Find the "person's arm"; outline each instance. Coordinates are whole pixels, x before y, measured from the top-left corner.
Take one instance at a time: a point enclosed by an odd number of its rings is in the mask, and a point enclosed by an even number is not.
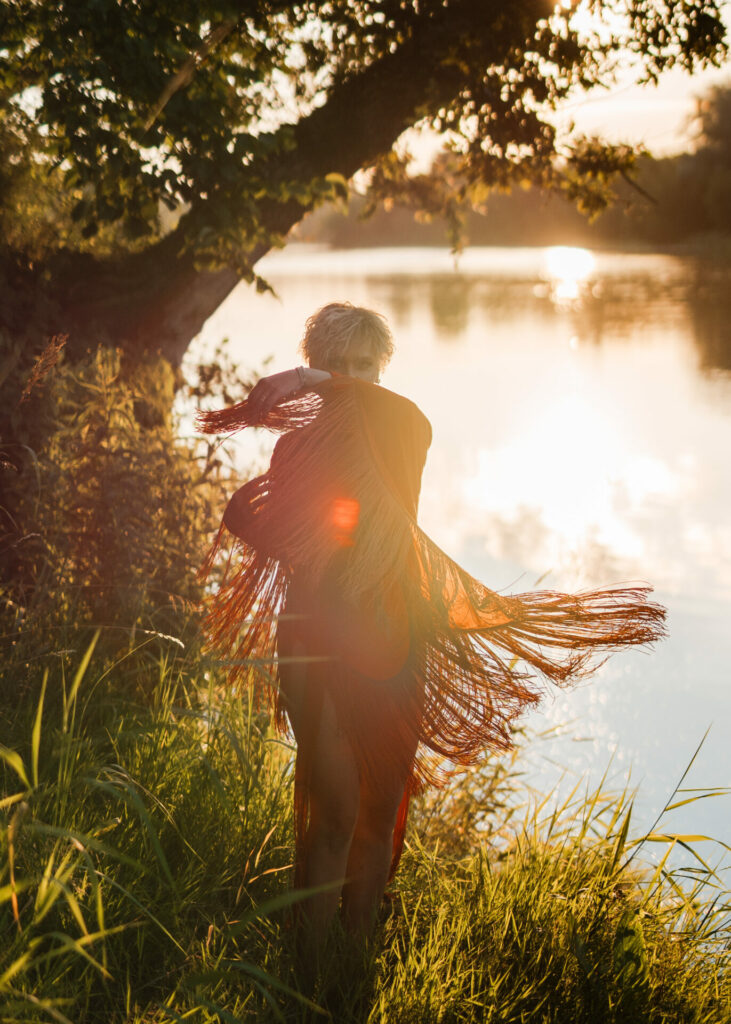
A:
[[[329,372],[309,367],[297,367],[297,368],[276,373],[260,379],[250,393],[248,397],[248,404],[258,415],[264,415],[276,404],[292,395],[312,390],[332,376]]]
[[[241,539],[246,539],[246,526],[249,522],[250,518],[249,504],[246,492],[246,484],[235,492],[229,501],[223,516],[223,522],[229,531]]]

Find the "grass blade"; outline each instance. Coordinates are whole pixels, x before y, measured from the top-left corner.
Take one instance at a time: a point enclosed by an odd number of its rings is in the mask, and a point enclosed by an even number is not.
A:
[[[38,785],[38,775],[39,753],[41,733],[41,725],[45,695],[49,672],[47,667],[44,672],[38,705],[32,731],[31,750],[31,767],[33,786],[36,789]]]

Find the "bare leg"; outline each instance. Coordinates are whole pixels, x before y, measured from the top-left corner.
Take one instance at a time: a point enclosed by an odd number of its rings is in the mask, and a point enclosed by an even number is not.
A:
[[[405,768],[401,774],[382,781],[378,786],[363,784],[361,788],[359,813],[347,863],[347,883],[343,892],[343,919],[345,927],[351,934],[365,936],[372,930],[389,874],[393,850],[393,837],[398,809],[409,777],[409,769]]]
[[[384,891],[391,863],[394,831],[398,809],[409,778],[418,740],[416,728],[413,737],[413,749],[405,749],[403,734],[396,746],[401,767],[395,767],[375,781],[360,780],[357,762],[345,735],[339,726],[334,706],[326,691],[323,695],[319,722],[308,725],[308,711],[312,711],[315,666],[297,660],[298,654],[304,654],[304,648],[294,637],[283,645],[288,657],[279,670],[286,710],[298,744],[298,752],[306,748],[309,756],[309,824],[305,840],[303,882],[308,887],[332,885],[330,890],[310,898],[305,909],[308,937],[318,946],[324,939],[343,895],[343,924],[352,934],[367,934],[370,930]],[[377,729],[378,717],[376,713],[372,726]]]
[[[307,913],[311,923],[312,937],[318,945],[323,941],[338,907],[357,818],[359,802],[359,786],[358,771],[351,749],[337,724],[333,704],[325,694],[320,726],[315,746],[310,786],[310,820],[307,836],[306,886],[311,887],[330,884],[332,888],[310,898]]]
[[[330,886],[327,890],[309,898],[304,908],[307,921],[307,937],[317,948],[322,944],[338,908],[359,807],[360,791],[358,770],[353,754],[345,736],[339,726],[331,699],[324,693],[319,723],[314,739],[310,739],[309,822],[306,838],[305,870],[304,883],[307,887]],[[307,698],[307,678],[303,666],[295,662],[289,666],[283,686],[288,716],[298,743],[307,742],[303,734]]]

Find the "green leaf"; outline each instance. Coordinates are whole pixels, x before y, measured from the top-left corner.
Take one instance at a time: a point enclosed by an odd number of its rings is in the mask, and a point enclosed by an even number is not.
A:
[[[101,629],[97,628],[91,641],[86,650],[73,679],[70,691],[67,698],[64,702],[64,717],[63,728],[66,732],[68,721],[67,714],[69,709],[73,707],[78,691],[87,669],[96,645],[100,635]]]
[[[32,764],[31,764],[33,784],[35,789],[38,785],[38,775],[39,753],[41,733],[41,725],[44,701],[49,672],[46,667],[43,675],[42,686],[32,732],[31,753]]]
[[[25,768],[23,761],[19,754],[15,751],[0,744],[0,756],[16,773],[27,789],[32,789]]]
[[[614,970],[620,984],[626,990],[646,985],[648,980],[648,963],[643,930],[639,916],[634,909],[628,909],[621,917],[617,927],[613,949]]]

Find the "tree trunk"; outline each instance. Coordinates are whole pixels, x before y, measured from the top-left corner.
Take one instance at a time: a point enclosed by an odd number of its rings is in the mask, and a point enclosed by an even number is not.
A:
[[[543,0],[455,0],[436,14],[422,16],[411,35],[398,48],[333,88],[327,101],[294,126],[295,146],[276,164],[266,167],[267,177],[307,182],[335,172],[347,179],[388,151],[404,130],[424,116],[436,113],[457,96],[470,78],[460,54],[468,46],[473,64],[477,55],[482,68],[501,61],[511,48],[522,45],[551,6]],[[184,217],[176,230],[147,249],[118,260],[102,260],[72,252],[57,253],[45,267],[14,272],[15,312],[43,295],[49,312],[46,332],[68,334],[67,350],[73,356],[99,344],[119,345],[132,359],[157,352],[178,366],[191,340],[241,278],[231,266],[209,271],[196,267],[194,255],[186,246],[186,229],[192,217],[203,223],[206,209],[199,208]],[[260,222],[269,237],[284,237],[309,209],[294,201],[278,203],[267,201],[260,208]],[[253,266],[273,244],[261,243],[243,253],[243,262]],[[248,178],[262,175],[261,165],[242,170],[242,190]],[[0,311],[0,327],[17,318],[7,307]]]

